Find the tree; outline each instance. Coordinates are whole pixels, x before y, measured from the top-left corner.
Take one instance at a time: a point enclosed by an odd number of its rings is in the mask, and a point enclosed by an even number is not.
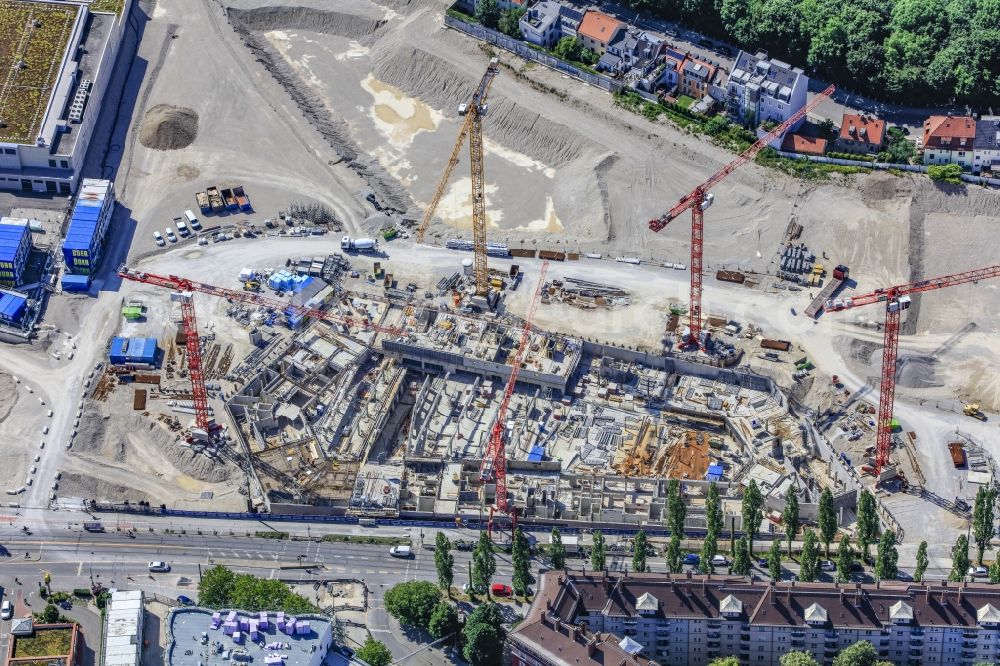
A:
[[[491,540],[487,531],[482,531],[472,556],[472,576],[473,586],[478,593],[488,593],[489,587],[496,572],[496,561]]]
[[[642,573],[647,571],[646,553],[647,547],[647,539],[644,531],[640,530],[635,537],[633,547],[634,549],[632,563],[633,571]]]
[[[441,600],[440,589],[429,581],[414,580],[396,584],[384,594],[384,603],[386,611],[404,625],[410,625],[426,629],[435,608]]]
[[[561,538],[561,534],[558,527],[553,527],[551,534],[551,541],[549,557],[553,569],[564,569],[566,565],[566,550]]]
[[[830,543],[835,539],[838,527],[838,523],[836,511],[833,502],[833,496],[830,488],[825,488],[820,495],[818,511],[818,524],[819,532],[825,548],[825,555],[828,560],[830,556]]]
[[[929,165],[927,173],[931,180],[953,184],[961,184],[962,167],[956,164],[948,164],[944,165]]]
[[[731,570],[733,574],[744,576],[749,575],[751,571],[751,562],[748,543],[745,536],[736,542],[733,558],[733,562]]]
[[[669,542],[665,553],[666,565],[668,569],[671,573],[677,573],[681,572],[683,564],[683,556],[681,550],[681,538],[677,533],[673,533]]]
[[[928,544],[926,541],[922,541],[919,545],[916,555],[916,565],[914,573],[914,581],[918,582],[922,582],[924,574],[929,564],[929,559],[927,554]]]
[[[989,568],[988,573],[988,579],[991,584],[996,584],[1000,583],[1000,557],[992,562]]]
[[[875,647],[869,641],[859,641],[842,650],[833,660],[833,666],[880,666],[881,662],[878,659],[878,653]]]
[[[996,491],[980,486],[975,499],[972,521],[972,533],[977,549],[977,564],[982,566],[984,552],[991,548],[990,543],[996,531],[996,502],[997,498]]]
[[[258,578],[250,574],[236,574],[224,566],[218,565],[204,572],[198,586],[200,605],[213,608],[227,607],[243,609],[248,611],[271,610],[280,610],[290,613],[305,613],[315,611],[315,607],[304,597],[291,591],[288,585],[279,580],[267,580]]]
[[[512,589],[517,596],[526,596],[531,581],[530,566],[531,553],[529,544],[520,527],[515,530],[512,548],[512,565],[513,569],[512,582]]]
[[[428,624],[428,630],[432,637],[436,639],[441,639],[458,630],[459,626],[459,619],[457,611],[453,605],[444,601],[440,601],[435,607]]]
[[[770,577],[775,581],[781,580],[781,575],[782,571],[781,564],[781,544],[779,540],[773,540],[768,558],[768,568]]]
[[[793,651],[782,655],[779,659],[780,666],[819,666],[819,664],[808,651]]]
[[[712,573],[714,569],[712,562],[712,558],[717,554],[718,550],[717,541],[715,536],[709,532],[704,539],[700,556],[699,571],[706,574]]]
[[[469,616],[463,630],[463,657],[472,666],[499,666],[503,660],[503,651],[502,646],[506,638],[502,614],[497,604],[492,602],[479,605]]]
[[[217,608],[227,605],[235,585],[236,575],[233,571],[221,565],[217,565],[205,571],[198,582],[199,602],[203,606],[211,608]]]
[[[680,480],[673,479],[668,482],[667,495],[668,525],[672,535],[676,534],[679,538],[683,539],[684,535],[684,525],[686,517],[686,506],[681,495],[680,488]]]
[[[60,613],[58,607],[51,603],[46,605],[41,614],[41,621],[46,624],[54,624],[60,622]]]
[[[948,578],[949,581],[956,582],[963,581],[966,577],[971,564],[969,557],[969,545],[966,535],[960,535],[957,540],[955,545],[952,550],[952,568]]]
[[[522,35],[519,22],[522,16],[526,13],[526,9],[522,8],[516,8],[502,11],[498,23],[498,30],[503,33],[515,39],[522,39]]]
[[[501,16],[501,12],[496,0],[477,0],[475,12],[475,18],[486,27],[493,29],[497,28]]]
[[[896,548],[896,533],[892,530],[885,530],[882,534],[878,545],[874,570],[876,580],[884,580],[896,578],[898,567],[898,552]]]
[[[717,539],[720,535],[724,526],[724,522],[718,488],[716,482],[710,483],[707,493],[705,505],[707,528]]]
[[[392,654],[388,647],[383,643],[374,639],[369,635],[362,647],[358,649],[356,656],[371,666],[389,666],[392,661]]]
[[[738,658],[734,656],[728,656],[724,657],[719,657],[709,662],[709,666],[740,666],[740,662]]]
[[[788,553],[790,557],[792,553],[792,543],[798,531],[800,518],[799,513],[799,506],[798,497],[794,485],[790,485],[786,492],[785,501],[785,506],[783,512],[783,519],[788,546]]]
[[[854,554],[848,538],[845,534],[840,541],[837,554],[836,571],[836,579],[838,583],[843,583],[848,581],[854,564]]]
[[[552,50],[554,54],[558,57],[568,61],[579,61],[581,53],[584,49],[583,43],[580,39],[573,37],[567,36],[561,38],[557,43]]]
[[[878,518],[876,513],[875,498],[868,490],[863,490],[858,500],[857,515],[857,536],[859,548],[862,552],[863,558],[867,560],[869,553],[869,545],[874,542],[878,532]]]
[[[812,582],[816,580],[818,573],[818,549],[815,538],[815,532],[811,529],[806,529],[803,538],[803,546],[800,559],[800,568],[799,579],[805,582]]]
[[[593,544],[591,552],[591,560],[592,568],[599,571],[604,569],[606,564],[606,542],[600,529],[593,532]]]
[[[439,587],[447,592],[449,598],[451,595],[451,588],[454,581],[454,556],[450,551],[451,545],[449,540],[443,532],[438,532],[436,536],[435,549],[434,555]]]
[[[744,492],[742,500],[742,523],[744,533],[748,536],[752,551],[753,542],[758,534],[762,516],[763,498],[754,479],[751,479],[747,488]]]

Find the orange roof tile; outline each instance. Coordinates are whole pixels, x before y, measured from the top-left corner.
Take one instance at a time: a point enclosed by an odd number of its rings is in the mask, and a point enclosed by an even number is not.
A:
[[[782,142],[781,149],[785,151],[813,155],[822,155],[826,152],[827,140],[822,138],[810,137],[803,136],[799,134],[786,134]]]
[[[862,130],[864,130],[864,141],[874,145],[881,145],[884,139],[885,121],[874,117],[844,113],[840,133],[840,140],[861,140]]]
[[[585,36],[602,43],[607,43],[614,35],[617,30],[624,25],[615,19],[601,12],[593,10],[589,10],[585,13],[577,31],[578,35]]]
[[[924,123],[923,148],[938,148],[955,149],[965,147],[971,148],[976,132],[976,124],[974,118],[962,116],[931,116]]]

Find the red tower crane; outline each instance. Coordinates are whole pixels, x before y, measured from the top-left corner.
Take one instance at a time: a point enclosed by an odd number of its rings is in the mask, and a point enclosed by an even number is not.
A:
[[[834,299],[827,302],[825,309],[831,312],[882,302],[887,303],[884,330],[884,345],[881,376],[874,475],[877,479],[888,464],[891,447],[892,419],[896,376],[900,313],[911,305],[909,295],[967,283],[976,283],[981,280],[1000,277],[1000,264],[962,273],[924,280],[876,290],[872,292],[842,299]]]
[[[480,479],[485,482],[496,479],[496,499],[495,506],[490,506],[489,531],[492,535],[493,515],[495,509],[512,515],[516,527],[516,514],[508,504],[507,498],[505,432],[505,419],[519,374],[521,363],[531,338],[531,323],[539,301],[548,267],[548,261],[543,261],[539,274],[538,284],[526,313],[519,344],[513,356],[511,373],[505,388],[489,438],[480,469]]]
[[[197,427],[207,432],[213,429],[208,411],[207,394],[201,364],[201,356],[195,311],[192,299],[193,293],[198,292],[220,297],[232,302],[242,302],[282,310],[291,307],[301,315],[393,335],[401,335],[405,333],[403,328],[379,326],[367,319],[340,316],[315,308],[298,307],[283,301],[252,292],[232,290],[172,275],[167,276],[134,270],[123,264],[116,271],[120,278],[170,289],[181,294],[181,307],[188,359],[188,366],[195,406],[195,420]]]
[[[648,227],[655,232],[659,232],[674,219],[690,208],[692,215],[690,273],[689,338],[680,344],[700,344],[704,210],[712,204],[713,196],[709,190],[739,167],[751,160],[772,141],[782,135],[816,106],[835,91],[835,86],[831,85],[811,100],[800,110],[768,132],[731,162],[711,176],[689,193],[681,198],[678,204],[661,216],[650,221]]]

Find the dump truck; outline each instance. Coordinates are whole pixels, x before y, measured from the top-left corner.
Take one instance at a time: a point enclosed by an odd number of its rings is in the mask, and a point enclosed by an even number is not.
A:
[[[840,264],[834,269],[832,279],[828,281],[822,290],[805,310],[806,317],[816,317],[822,310],[833,311],[845,308],[844,301],[839,300],[834,300],[834,297],[849,276],[849,270],[846,265]]]
[[[220,191],[225,204],[225,208],[231,211],[239,209],[239,205],[232,189],[227,188]]]
[[[213,186],[207,188],[207,195],[209,199],[211,211],[216,212],[222,212],[225,208],[225,203],[217,187]]]
[[[243,211],[250,211],[252,207],[251,206],[250,201],[242,186],[237,186],[233,188],[233,194],[237,202],[238,208]]]
[[[208,194],[205,192],[197,192],[196,195],[196,201],[202,213],[207,214],[211,212],[211,207]]]
[[[982,412],[978,403],[969,403],[964,406],[963,411],[964,414],[982,421],[986,421],[987,419],[984,413]]]

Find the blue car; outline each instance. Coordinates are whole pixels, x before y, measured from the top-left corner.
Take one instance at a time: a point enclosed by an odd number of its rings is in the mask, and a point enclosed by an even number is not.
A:
[[[770,566],[770,562],[768,558],[762,558],[758,559],[758,566],[762,568],[767,568]]]
[[[683,564],[688,565],[696,565],[700,564],[700,555],[692,553],[687,555],[683,559]]]
[[[180,604],[186,606],[193,605],[196,603],[192,599],[184,595],[178,595],[177,600]]]

